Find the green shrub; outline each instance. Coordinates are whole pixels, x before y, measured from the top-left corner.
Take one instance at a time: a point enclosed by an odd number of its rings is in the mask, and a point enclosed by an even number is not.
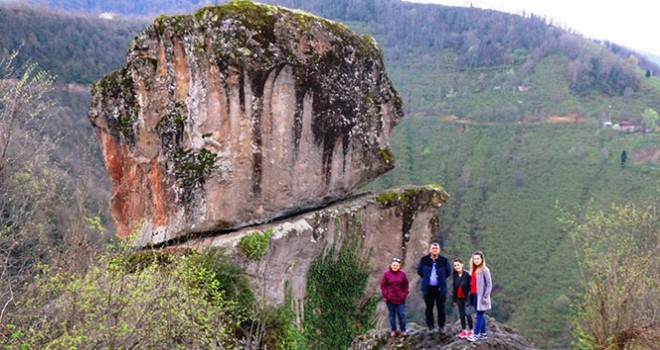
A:
[[[239,247],[244,254],[249,258],[256,260],[266,255],[268,248],[268,244],[271,237],[273,233],[273,229],[269,228],[264,232],[256,231],[249,234],[245,236],[241,239],[239,243]]]
[[[191,253],[183,255],[171,255],[165,268],[154,258],[149,265],[140,260],[141,267],[127,272],[126,265],[138,255],[122,254],[103,257],[98,265],[91,267],[89,272],[82,277],[43,268],[43,273],[34,283],[30,294],[20,300],[11,322],[17,325],[15,345],[42,349],[109,348],[113,349],[132,348],[152,349],[163,348],[163,344],[172,349],[233,349],[237,343],[235,335],[245,317],[231,297],[247,294],[245,281],[238,276],[238,270],[215,250],[207,254]],[[230,272],[218,273],[222,269]]]

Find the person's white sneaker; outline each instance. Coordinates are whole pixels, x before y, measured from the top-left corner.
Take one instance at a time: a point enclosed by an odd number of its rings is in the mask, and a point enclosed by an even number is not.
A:
[[[467,341],[474,342],[480,339],[479,336],[479,334],[473,334],[467,337]]]

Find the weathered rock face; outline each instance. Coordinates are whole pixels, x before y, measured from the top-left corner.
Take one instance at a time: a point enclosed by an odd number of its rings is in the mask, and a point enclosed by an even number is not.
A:
[[[344,198],[360,186],[393,167],[393,159],[387,145],[391,130],[402,116],[400,100],[384,71],[381,53],[372,38],[358,36],[342,25],[304,13],[273,6],[241,1],[203,9],[191,16],[161,17],[132,43],[126,67],[105,77],[93,86],[90,118],[96,130],[113,184],[111,207],[120,236],[138,231],[136,243],[141,246],[166,242],[191,233],[233,229],[260,223]]]
[[[380,278],[394,256],[402,259],[402,267],[410,279],[411,292],[406,305],[424,305],[418,283],[419,278],[416,272],[416,266],[419,259],[428,252],[429,243],[434,240],[438,230],[438,207],[447,200],[448,196],[440,187],[409,187],[391,190],[377,195],[367,195],[274,223],[237,231],[224,235],[193,239],[178,246],[201,250],[210,247],[222,247],[252,280],[254,287],[272,305],[283,304],[285,296],[285,284],[290,286],[294,303],[303,303],[306,291],[308,272],[312,263],[325,249],[334,244],[341,246],[349,236],[359,239],[362,257],[369,257],[368,265],[371,269],[364,298],[381,298]],[[249,257],[239,247],[239,241],[255,232],[272,232],[265,255],[257,259]],[[386,306],[381,302],[378,307],[379,324],[383,324],[387,316]]]

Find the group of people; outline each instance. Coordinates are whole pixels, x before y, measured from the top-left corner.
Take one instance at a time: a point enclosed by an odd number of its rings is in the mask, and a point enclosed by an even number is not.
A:
[[[425,304],[425,318],[429,333],[444,329],[446,319],[445,306],[448,289],[447,280],[452,275],[452,299],[458,310],[462,330],[457,336],[472,342],[487,339],[486,322],[485,315],[486,311],[491,309],[491,299],[492,283],[490,271],[486,265],[484,253],[478,250],[471,255],[469,272],[465,270],[462,260],[458,258],[454,259],[451,266],[448,258],[440,255],[441,249],[439,243],[432,243],[429,248],[429,254],[422,257],[417,266],[417,272],[421,279],[421,290]],[[409,282],[406,274],[401,268],[401,259],[393,258],[389,267],[384,273],[381,279],[381,290],[388,309],[392,337],[397,337],[397,318],[401,337],[407,335],[405,308],[405,302],[409,292]],[[474,326],[470,310],[474,310],[476,314],[476,320]],[[437,309],[437,329],[434,315],[434,309]]]

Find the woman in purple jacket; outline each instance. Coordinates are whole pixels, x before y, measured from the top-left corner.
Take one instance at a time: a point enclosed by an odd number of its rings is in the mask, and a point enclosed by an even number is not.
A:
[[[399,321],[400,335],[407,336],[405,309],[405,301],[409,293],[409,282],[406,273],[401,268],[401,260],[397,258],[393,258],[389,268],[384,273],[381,280],[381,291],[388,308],[389,314],[389,318],[391,329],[391,337],[397,336],[396,318],[397,316]]]

